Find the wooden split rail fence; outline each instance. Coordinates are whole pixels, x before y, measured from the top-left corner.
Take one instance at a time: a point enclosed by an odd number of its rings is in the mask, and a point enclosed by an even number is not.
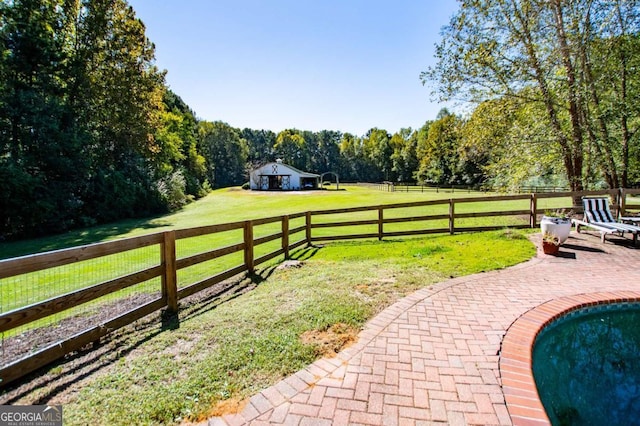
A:
[[[432,234],[491,230],[508,228],[535,228],[540,215],[549,209],[538,207],[542,200],[558,198],[569,200],[591,195],[607,195],[617,200],[617,208],[623,213],[627,210],[640,210],[640,205],[627,203],[627,195],[640,195],[640,190],[597,191],[469,197],[374,206],[312,211],[288,215],[164,232],[10,259],[0,261],[0,286],[21,286],[21,279],[29,275],[83,262],[96,261],[115,254],[127,254],[143,248],[152,249],[150,264],[140,269],[87,286],[82,275],[72,277],[78,288],[2,311],[7,302],[0,299],[0,336],[2,345],[19,338],[25,327],[53,327],[40,324],[43,319],[68,312],[79,305],[97,303],[106,296],[149,282],[160,283],[153,296],[131,309],[54,341],[17,359],[4,359],[0,365],[0,388],[50,363],[99,340],[106,335],[151,313],[164,309],[174,313],[178,311],[180,300],[241,274],[253,273],[256,266],[281,256],[288,259],[293,250],[314,242],[348,239],[383,238]],[[238,232],[237,242],[213,248],[206,244],[207,250],[178,257],[177,243],[228,232]],[[179,278],[179,272],[234,254],[241,255],[238,263],[222,271],[191,282]],[[518,208],[500,210],[486,207],[487,203],[510,207],[508,203],[520,203]],[[268,253],[260,254],[255,250],[264,245]],[[352,233],[362,227],[367,228],[366,232]],[[430,227],[423,225],[430,222],[436,224]],[[263,226],[260,236],[254,235]],[[346,229],[341,235],[336,229]],[[494,217],[492,223],[485,222]]]

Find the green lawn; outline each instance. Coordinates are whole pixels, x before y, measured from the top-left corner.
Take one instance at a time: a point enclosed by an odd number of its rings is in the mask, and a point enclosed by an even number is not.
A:
[[[207,196],[173,214],[141,220],[130,220],[73,231],[66,234],[24,241],[0,243],[0,259],[132,236],[140,235],[172,229],[179,229],[296,213],[305,211],[399,203],[427,200],[483,196],[492,195],[487,193],[463,191],[447,192],[388,192],[375,190],[365,187],[351,185],[340,187],[346,190],[287,192],[264,192],[244,191],[238,188],[227,188],[214,191]],[[527,201],[503,203],[504,208],[527,208]],[[493,208],[491,203],[479,203],[472,208],[485,210]],[[566,201],[560,200],[560,205],[567,205]]]
[[[280,270],[264,269],[252,280],[253,290],[225,301],[209,300],[183,306],[179,322],[172,327],[161,327],[159,319],[151,320],[147,327],[131,327],[108,342],[96,373],[70,385],[60,393],[57,380],[68,382],[77,373],[74,366],[65,364],[52,368],[47,376],[47,385],[39,387],[13,403],[64,403],[65,424],[177,424],[186,418],[195,420],[226,411],[228,407],[304,367],[326,352],[326,348],[302,338],[310,332],[333,330],[346,341],[371,317],[400,298],[418,289],[452,277],[501,268],[527,260],[535,254],[535,249],[522,232],[504,231],[384,241],[356,241],[335,243],[299,250],[293,256],[304,261],[303,267]]]
[[[415,290],[452,277],[506,267],[526,260],[535,254],[535,249],[522,232],[504,230],[484,233],[443,235],[415,238],[338,242],[297,250],[292,257],[305,261],[300,269],[275,270],[278,259],[261,266],[259,272],[239,285],[253,290],[246,293],[182,303],[178,323],[169,326],[154,315],[145,326],[130,327],[118,333],[107,343],[98,368],[86,376],[72,364],[55,366],[46,376],[46,384],[26,393],[12,403],[65,403],[65,421],[69,424],[177,424],[183,419],[200,419],[227,409],[224,404],[244,399],[307,365],[325,352],[325,348],[301,338],[309,333],[338,329],[336,348],[359,330],[366,321],[386,306]],[[386,204],[457,197],[487,196],[483,193],[388,193],[350,185],[345,191],[278,193],[259,193],[230,188],[216,191],[174,214],[142,221],[130,221],[78,231],[61,236],[0,245],[0,252],[5,257],[173,229],[186,228],[316,210]],[[62,268],[30,282],[1,282],[0,301],[4,307],[21,298],[32,288],[47,291],[55,285],[65,292],[87,281],[74,278],[84,274],[95,282],[149,264],[149,247],[101,260],[83,262],[71,270]],[[241,255],[231,255],[180,271],[178,278],[183,286],[241,262]],[[177,241],[178,258],[220,246],[239,237],[237,230],[224,234]],[[527,209],[527,200],[500,204],[480,203],[461,206],[460,211],[481,211]],[[447,207],[437,206],[390,212],[388,217],[436,214]],[[467,219],[472,224],[500,224],[505,218]],[[258,227],[256,236],[277,232],[278,223]],[[60,382],[68,383],[76,374],[82,376],[77,380],[60,392]],[[359,213],[347,219],[372,218],[371,213]],[[345,214],[321,219],[328,221],[345,220]],[[137,291],[157,291],[157,282]],[[566,201],[554,199],[549,207],[566,205]],[[259,250],[268,251],[274,248],[266,245]],[[347,233],[362,232],[344,228]]]
[[[80,244],[134,236],[171,229],[180,229],[309,211],[410,202],[426,200],[486,196],[485,193],[458,191],[452,193],[434,192],[386,192],[358,186],[349,186],[343,191],[277,192],[256,192],[230,188],[218,190],[174,214],[143,221],[128,221],[76,231],[64,235],[0,245],[0,253],[7,257],[67,247]],[[159,245],[105,257],[0,280],[0,313],[5,312],[150,267],[159,264]],[[160,289],[160,281],[155,279],[74,309],[12,331],[11,335],[36,327],[51,326],[70,315],[89,315],[105,303],[110,303],[138,293],[157,293]],[[235,253],[177,271],[180,289],[243,263],[242,253]],[[242,242],[242,229],[221,233],[179,240],[176,245],[179,258]],[[457,213],[503,210],[528,210],[528,199],[495,203],[482,202],[461,204],[455,208]],[[448,203],[434,206],[386,210],[384,218],[407,217],[448,213]],[[457,220],[456,226],[500,225],[528,223],[526,217],[498,217],[488,218],[471,218]],[[446,229],[449,221],[443,220],[386,224],[385,231],[403,231],[419,229]],[[377,225],[313,229],[313,236],[377,233]],[[377,210],[367,212],[314,216],[313,223],[377,219]],[[254,238],[279,232],[281,224],[273,223],[254,227]],[[275,241],[256,247],[255,258],[278,249],[280,242]],[[290,229],[304,224],[304,217],[291,220]],[[291,242],[304,239],[304,231],[290,237]],[[557,205],[564,200],[548,200]]]
[[[367,206],[429,200],[488,196],[493,194],[457,190],[453,192],[390,192],[374,190],[364,186],[341,186],[341,190],[289,192],[265,192],[245,191],[238,188],[227,188],[214,191],[205,197],[172,214],[146,219],[128,220],[74,231],[61,235],[22,241],[0,243],[0,259],[81,245],[173,229],[180,229],[302,212],[314,210]],[[551,209],[571,205],[571,200],[567,199],[544,199],[539,201],[539,209]],[[478,211],[489,211],[496,208],[493,203],[467,204],[460,212],[469,210]],[[528,209],[528,201],[502,202],[500,209]],[[446,213],[446,209],[439,207],[431,209],[421,210],[421,214]],[[404,210],[403,216],[411,214],[410,210]]]

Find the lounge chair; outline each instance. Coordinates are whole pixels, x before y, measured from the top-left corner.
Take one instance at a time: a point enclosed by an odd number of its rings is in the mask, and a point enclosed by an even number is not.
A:
[[[622,217],[623,216],[619,217],[619,221],[623,223],[626,223],[638,226],[640,225],[640,216],[632,216]]]
[[[640,232],[640,227],[638,226],[617,222],[609,209],[609,202],[606,197],[592,198],[582,198],[584,210],[584,216],[582,220],[576,219],[572,219],[578,233],[580,232],[580,227],[585,226],[600,232],[602,241],[604,244],[606,235],[615,233],[624,236],[624,233],[632,233],[634,245],[637,243],[638,235]]]

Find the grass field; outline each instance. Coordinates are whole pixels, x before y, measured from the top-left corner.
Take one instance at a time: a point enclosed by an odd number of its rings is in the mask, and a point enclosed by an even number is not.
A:
[[[231,188],[216,191],[174,214],[141,221],[128,221],[76,231],[64,235],[40,239],[0,244],[0,251],[5,257],[63,248],[75,245],[139,235],[171,229],[180,229],[309,211],[399,203],[437,199],[481,197],[488,194],[466,191],[444,192],[385,192],[355,185],[341,191],[278,192],[254,192]],[[19,308],[157,265],[159,261],[159,246],[135,250],[0,280],[0,313]],[[114,307],[133,297],[159,295],[161,281],[156,278],[80,306],[9,331],[4,334],[5,339],[31,330],[42,329],[47,336],[42,342],[51,342],[58,338],[57,332],[50,336],[49,332],[63,320],[79,315],[99,321],[97,313],[105,307]],[[243,263],[242,253],[235,253],[226,256],[178,270],[178,287],[182,288]],[[178,259],[242,241],[242,229],[222,233],[179,240],[176,244]],[[528,210],[528,199],[495,203],[484,202],[460,204],[456,209],[457,213],[503,210]],[[432,214],[448,214],[448,204],[433,206],[388,210],[384,217],[408,217]],[[457,226],[497,225],[527,223],[527,217],[513,218],[493,217],[461,219],[456,222]],[[385,231],[401,231],[430,228],[447,229],[448,221],[444,219],[422,223],[410,222],[385,225]],[[320,228],[314,230],[314,235],[341,235],[357,233],[377,233],[377,224],[336,228]],[[347,220],[377,219],[377,210],[345,214],[314,216],[314,223]],[[279,232],[280,223],[271,223],[254,228],[254,238]],[[256,247],[256,257],[278,249],[279,240]],[[292,219],[291,228],[304,224],[304,218]],[[305,238],[303,232],[291,236],[291,242]],[[563,200],[549,200],[557,205],[562,205]]]
[[[523,232],[504,230],[492,232],[396,239],[338,242],[297,250],[292,257],[304,262],[302,268],[275,269],[276,262],[263,265],[256,275],[237,284],[240,291],[182,302],[179,317],[170,325],[153,314],[146,322],[119,331],[101,347],[80,358],[54,366],[45,374],[0,397],[0,403],[60,403],[65,405],[65,424],[174,424],[186,419],[195,420],[233,410],[240,401],[307,365],[318,357],[333,353],[352,340],[366,321],[385,307],[415,290],[452,277],[506,267],[524,261],[535,254],[535,249]],[[253,193],[232,188],[217,191],[175,214],[142,221],[129,221],[79,231],[57,237],[3,244],[0,249],[5,256],[41,251],[170,229],[185,228],[307,211],[458,197],[487,196],[479,193],[388,193],[350,185],[347,190],[291,193]],[[181,256],[196,253],[233,235],[207,238],[195,238],[177,242]],[[136,268],[149,258],[142,253],[107,259],[107,275],[120,268]],[[527,209],[527,202],[501,202],[499,208],[489,203],[465,205],[471,211]],[[181,278],[186,283],[212,270],[186,271]],[[49,282],[72,281],[77,272],[63,271],[64,277],[50,276]],[[428,208],[415,212],[397,213],[403,215],[441,213]],[[266,225],[257,234],[269,234],[275,225]],[[5,299],[23,297],[0,292]],[[82,267],[99,269],[96,264]]]
[[[214,191],[207,196],[173,214],[152,218],[121,221],[116,223],[83,229],[57,236],[0,244],[0,258],[5,258],[126,237],[135,236],[172,229],[180,229],[288,214],[313,210],[374,205],[436,198],[436,193],[423,194],[389,193],[356,186],[350,186],[344,191],[265,192],[244,191],[238,188],[228,188]]]
[[[494,232],[383,240],[339,242],[302,249],[293,253],[293,257],[304,262],[301,268],[277,270],[274,263],[264,266],[252,279],[239,283],[240,291],[183,303],[178,317],[171,325],[153,315],[145,322],[119,331],[102,346],[79,360],[61,363],[35,379],[35,386],[27,383],[0,397],[0,402],[27,404],[39,403],[64,404],[66,424],[176,424],[185,419],[196,420],[234,410],[242,400],[307,365],[318,357],[333,353],[352,340],[366,321],[385,307],[415,290],[452,277],[501,268],[521,262],[534,255],[535,249],[522,232],[503,230]],[[397,203],[442,198],[479,196],[487,194],[453,193],[387,193],[354,186],[345,191],[286,193],[255,193],[231,189],[220,190],[172,215],[141,221],[131,221],[79,231],[62,236],[1,245],[3,256],[47,250],[170,229],[184,228],[314,210]],[[179,241],[179,251],[184,255],[195,253],[217,242],[212,238]],[[108,260],[111,269],[117,263],[134,269],[148,257],[135,253]],[[502,202],[499,209],[524,209],[527,203]],[[479,211],[496,210],[496,206],[486,203],[464,207]],[[402,215],[440,213],[427,209]],[[67,272],[64,281],[72,281],[77,272]],[[273,231],[266,226],[257,233],[267,234]],[[236,237],[223,234],[222,239]]]
[[[219,190],[174,214],[141,221],[128,221],[76,231],[63,235],[0,245],[0,254],[6,257],[64,248],[71,246],[168,230],[189,228],[315,210],[334,209],[449,198],[487,196],[483,193],[460,191],[447,193],[425,192],[402,193],[373,190],[369,187],[349,186],[345,191],[265,192],[244,191],[237,188]],[[144,248],[6,279],[0,280],[0,313],[15,309],[154,266],[159,263],[159,246],[153,248]],[[176,244],[178,259],[225,246],[242,242],[242,229],[180,240]],[[178,271],[178,286],[184,287],[243,263],[242,253],[235,253]],[[52,325],[69,315],[91,312],[101,305],[135,293],[154,293],[160,290],[159,278],[99,300],[88,306],[61,314],[10,332],[15,334],[34,327]],[[512,209],[527,210],[528,200],[493,203],[484,202],[465,204],[457,208],[459,213]],[[385,212],[385,218],[419,216],[427,214],[448,214],[448,204],[433,206],[399,209]],[[319,228],[314,230],[314,236],[343,235],[356,233],[377,233],[377,225],[370,225],[333,228]],[[377,210],[356,213],[315,216],[314,223],[377,219]],[[410,222],[385,225],[385,231],[401,231],[430,228],[447,229],[448,221],[444,219],[423,223]],[[500,225],[507,223],[504,217],[458,220],[459,226]],[[279,222],[255,227],[254,238],[279,232]],[[256,258],[278,249],[279,240],[256,247]],[[303,217],[291,221],[290,229],[304,224]],[[302,232],[291,236],[291,242],[305,238]],[[526,219],[516,218],[514,223],[526,223]]]
[[[214,191],[207,196],[173,214],[153,218],[129,220],[74,231],[61,235],[22,241],[0,243],[0,259],[53,250],[121,238],[140,235],[172,229],[180,229],[302,212],[313,210],[333,209],[440,199],[487,196],[492,194],[465,191],[445,192],[387,192],[354,185],[340,187],[346,190],[287,192],[264,192],[244,191],[238,188],[227,188]],[[570,200],[554,200],[545,200],[541,208],[553,208],[570,205]],[[525,201],[500,203],[503,209],[527,209],[529,204]],[[496,207],[489,203],[478,203],[464,208],[480,211],[487,211]],[[427,209],[420,214],[436,214],[434,210]]]
[[[296,251],[293,257],[304,262],[300,268],[276,269],[272,267],[261,270],[249,285],[252,291],[226,298],[207,299],[183,306],[177,322],[170,327],[153,317],[147,324],[124,329],[99,348],[100,354],[92,363],[61,363],[40,377],[41,384],[0,397],[0,402],[16,404],[47,403],[64,405],[65,424],[177,424],[186,419],[197,420],[232,411],[245,399],[307,365],[318,357],[333,353],[352,340],[366,321],[385,307],[415,290],[452,277],[501,268],[521,262],[534,255],[535,249],[523,233],[503,230],[492,232],[383,241],[356,241],[336,243]],[[326,336],[317,340],[308,336]]]

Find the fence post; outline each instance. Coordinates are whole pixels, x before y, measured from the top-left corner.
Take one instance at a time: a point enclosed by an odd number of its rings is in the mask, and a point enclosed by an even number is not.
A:
[[[618,209],[619,213],[619,217],[625,216],[626,212],[626,196],[625,189],[620,187],[619,192],[619,203]]]
[[[378,207],[378,239],[381,241],[383,238],[383,210],[384,210],[382,206]]]
[[[306,222],[305,237],[306,239],[307,245],[311,245],[311,212],[309,211],[307,212],[306,213]]]
[[[536,193],[532,193],[531,195],[530,210],[530,228],[533,229],[537,226],[537,198]]]
[[[244,244],[245,242],[244,259],[245,265],[249,273],[254,273],[254,251],[253,228],[253,224],[251,220],[249,220],[244,222]]]
[[[162,297],[166,300],[168,311],[173,312],[178,312],[177,281],[176,258],[175,231],[167,231],[163,233],[163,241],[161,251],[161,261],[164,268],[161,280],[162,290]]]
[[[449,231],[452,236],[454,233],[454,227],[455,207],[454,200],[450,198],[449,203]]]
[[[282,219],[282,248],[284,252],[284,255],[285,259],[289,259],[289,217],[288,215],[284,215]]]

